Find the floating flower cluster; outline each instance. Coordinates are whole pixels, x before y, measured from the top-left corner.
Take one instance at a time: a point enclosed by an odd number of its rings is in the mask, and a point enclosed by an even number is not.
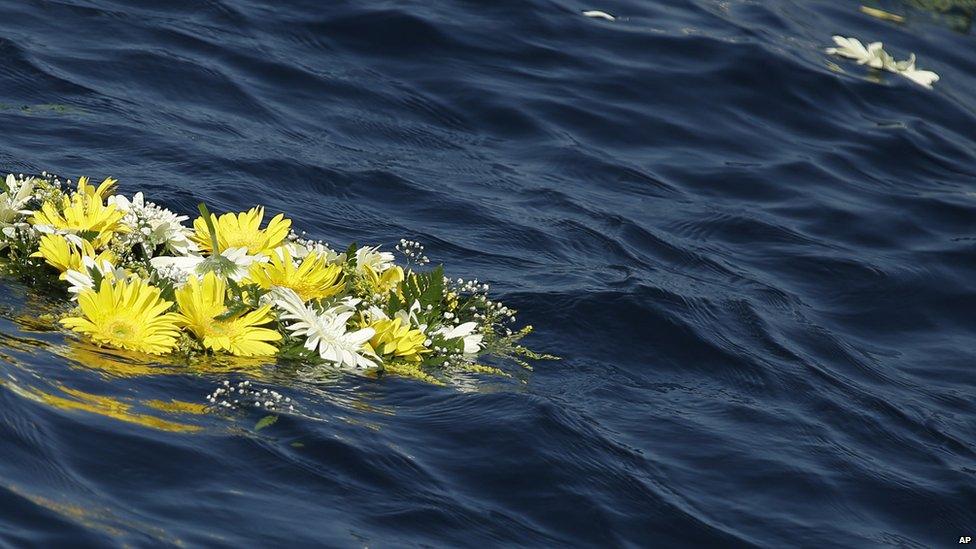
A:
[[[486,354],[510,358],[526,367],[525,359],[545,358],[518,344],[532,327],[511,331],[516,312],[488,298],[488,284],[444,277],[442,267],[430,268],[422,244],[404,239],[395,247],[406,259],[405,265],[396,265],[394,255],[377,247],[352,245],[341,252],[320,241],[306,239],[292,230],[292,221],[280,213],[267,220],[263,206],[243,212],[213,215],[201,203],[199,216],[192,220],[146,200],[141,192],[130,198],[115,193],[116,180],[109,178],[96,185],[81,177],[74,186],[53,176],[30,177],[10,175],[0,184],[0,246],[11,270],[35,282],[49,281],[67,291],[74,307],[59,320],[62,325],[101,346],[154,355],[183,354],[193,357],[220,354],[242,357],[272,357],[351,369],[382,371],[438,382],[451,372],[503,373],[495,368],[476,364],[477,357]]]
[[[916,57],[914,53],[910,54],[909,59],[902,61],[897,61],[888,53],[884,50],[882,42],[873,42],[866,46],[857,39],[840,36],[832,36],[837,47],[827,48],[826,53],[855,60],[859,64],[901,75],[927,88],[931,88],[933,83],[939,80],[939,76],[935,72],[917,69],[915,65]]]

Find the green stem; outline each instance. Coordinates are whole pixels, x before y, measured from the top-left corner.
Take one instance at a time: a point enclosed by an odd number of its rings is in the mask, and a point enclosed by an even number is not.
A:
[[[212,255],[218,255],[219,253],[217,235],[216,229],[213,222],[212,216],[205,204],[202,202],[197,206],[200,212],[208,229],[212,244]]]

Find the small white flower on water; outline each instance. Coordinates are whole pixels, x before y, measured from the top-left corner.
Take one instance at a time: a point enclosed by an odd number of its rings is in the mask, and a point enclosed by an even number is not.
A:
[[[355,313],[341,306],[328,309],[320,313],[307,306],[293,290],[281,287],[273,289],[275,306],[282,312],[280,319],[294,321],[286,327],[294,336],[306,338],[304,348],[318,352],[321,358],[340,366],[363,369],[375,366],[375,362],[368,357],[364,345],[376,333],[371,327],[349,332],[346,326],[347,321]]]
[[[851,38],[836,35],[832,37],[838,48],[827,48],[826,52],[833,55],[837,55],[855,60],[858,64],[871,66],[873,68],[883,69],[884,63],[881,54],[883,51],[883,42],[875,42],[871,43],[866,47],[857,39],[852,37]]]
[[[606,12],[598,10],[590,10],[586,11],[582,11],[582,15],[586,17],[604,19],[611,22],[616,20],[616,17]]]
[[[915,67],[916,56],[912,52],[906,61],[897,61],[888,53],[884,50],[881,42],[870,43],[866,47],[856,38],[837,36],[833,36],[833,40],[838,47],[825,49],[827,53],[853,59],[859,64],[901,75],[910,80],[927,88],[931,89],[933,83],[939,80],[939,75],[932,71],[920,70]]]
[[[931,89],[933,83],[940,79],[939,75],[932,71],[920,70],[915,67],[916,57],[913,52],[907,61],[895,62],[895,70],[901,75],[927,88]]]

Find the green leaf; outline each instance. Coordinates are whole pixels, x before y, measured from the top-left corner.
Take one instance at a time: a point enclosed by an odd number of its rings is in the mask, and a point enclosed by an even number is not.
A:
[[[86,230],[84,231],[78,231],[77,234],[79,237],[90,242],[94,241],[98,236],[100,232],[93,230]]]
[[[405,303],[409,305],[416,301],[420,303],[423,312],[429,304],[439,315],[444,295],[443,266],[439,266],[433,270],[425,273],[411,273],[401,285]]]
[[[396,292],[390,292],[389,297],[388,304],[388,308],[387,312],[391,314],[398,310],[405,308],[404,304]]]
[[[259,431],[274,424],[278,419],[278,415],[269,415],[264,417],[257,422],[255,426],[255,431]]]
[[[232,292],[232,295],[238,299],[243,300],[242,294],[242,290],[238,283],[232,278],[228,278],[227,283],[230,288]]]
[[[92,279],[94,287],[97,289],[101,287],[101,283],[104,277],[99,269],[95,268],[91,268],[87,270]]]
[[[358,244],[354,242],[350,244],[345,253],[346,258],[346,262],[349,267],[355,268],[357,263],[356,253],[358,249]]]

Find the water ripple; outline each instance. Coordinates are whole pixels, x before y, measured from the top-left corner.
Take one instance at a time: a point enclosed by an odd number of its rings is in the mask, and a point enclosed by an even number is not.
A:
[[[651,4],[630,0],[585,7],[561,0],[481,2],[286,2],[61,0],[0,6],[0,121],[5,129],[0,161],[3,170],[119,177],[125,192],[142,190],[182,213],[204,200],[216,211],[262,204],[293,216],[298,228],[343,247],[351,242],[390,244],[403,237],[421,240],[453,276],[486,278],[536,331],[530,344],[563,357],[512,379],[470,379],[456,387],[434,387],[397,379],[329,375],[273,364],[198,367],[132,360],[67,339],[41,317],[53,307],[16,282],[2,282],[0,308],[0,540],[10,545],[404,545],[659,546],[892,545],[920,548],[955,543],[976,521],[974,321],[976,110],[971,7],[926,12],[921,2],[881,2],[907,19],[901,26],[863,16],[856,3],[686,0]],[[912,50],[942,77],[933,91],[826,56],[822,50],[837,33],[879,41],[902,57]],[[268,424],[265,411],[211,412],[201,405],[217,382],[244,379],[292,397],[298,409]],[[581,16],[591,8],[613,12],[614,23]]]

